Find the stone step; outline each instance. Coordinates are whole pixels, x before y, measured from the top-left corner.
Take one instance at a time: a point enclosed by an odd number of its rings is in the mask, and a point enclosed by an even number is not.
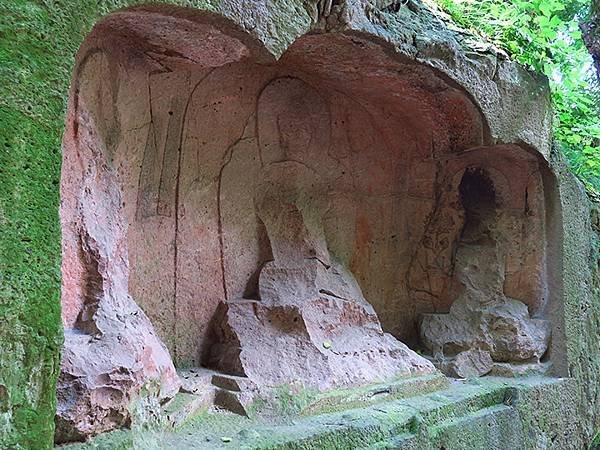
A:
[[[245,377],[230,375],[220,373],[216,373],[212,375],[211,381],[212,385],[222,389],[237,392],[241,392],[254,391],[258,388],[256,386],[249,378]]]
[[[428,428],[428,433],[441,448],[460,448],[519,449],[524,447],[522,428],[518,413],[515,408],[505,405],[494,405],[457,418],[446,420]],[[402,450],[406,447],[398,447]]]
[[[405,378],[401,378],[383,383],[379,383],[357,388],[345,389],[339,389],[319,394],[316,399],[303,409],[302,414],[308,415],[349,409],[371,405],[391,400],[411,397],[431,393],[448,387],[450,382],[446,377],[438,373],[430,375]]]
[[[217,373],[213,375],[211,382],[215,388],[214,406],[243,416],[250,417],[252,413],[250,406],[254,400],[257,392],[257,387],[252,381],[245,377]]]
[[[180,378],[182,385],[180,390],[183,392],[192,394],[208,390],[213,389],[212,379],[216,372],[212,370],[204,368],[190,368],[186,369],[178,369],[177,372]]]
[[[459,417],[455,417],[427,427],[426,433],[429,440],[440,448],[456,449],[469,448],[493,449],[508,448],[515,449],[524,447],[520,439],[520,424],[517,411],[513,408],[506,405],[493,405]],[[405,432],[363,448],[363,450],[418,450],[423,448],[417,433]]]
[[[448,388],[441,391],[383,402],[353,409],[309,416],[291,426],[282,426],[268,430],[256,428],[261,435],[268,434],[271,448],[282,449],[292,445],[301,445],[305,448],[336,448],[338,442],[353,442],[354,448],[371,449],[393,449],[414,450],[424,448],[420,439],[424,436],[429,439],[432,433],[437,433],[441,447],[450,448],[521,448],[523,447],[453,446],[444,446],[444,442],[454,436],[459,436],[461,432],[445,433],[453,427],[465,427],[465,435],[469,435],[473,442],[494,442],[496,435],[498,442],[512,442],[512,438],[503,436],[511,430],[517,432],[520,425],[518,420],[514,417],[515,409],[504,403],[508,389],[501,383],[481,383],[482,387],[474,383],[469,384],[456,381]]]
[[[403,398],[430,393],[448,387],[449,380],[440,373],[417,377],[403,378],[358,388],[340,389],[319,394],[305,407],[298,412],[303,415],[311,415],[328,412],[345,410],[370,405],[395,399]],[[256,398],[257,388],[248,378],[218,373],[212,376],[212,384],[216,387],[214,399],[214,405],[218,408],[248,417],[253,416],[250,406]]]
[[[188,420],[199,414],[201,412],[206,410],[212,405],[214,393],[210,396],[185,393],[180,391],[163,409],[163,416],[166,420],[168,425],[172,428],[176,428],[180,426]]]
[[[452,382],[450,387],[433,393],[392,400],[363,407],[311,416],[296,416],[273,422],[251,419],[235,414],[213,411],[197,416],[179,428],[163,431],[161,445],[168,449],[255,448],[284,449],[295,448],[318,449],[350,448],[375,450],[388,449],[415,450],[439,448],[454,449],[496,449],[529,448],[524,440],[528,434],[522,428],[522,417],[518,417],[519,396],[538,396],[540,389],[551,389],[553,393],[564,392],[571,381],[567,379],[535,378],[518,380],[492,377]],[[116,448],[118,445],[96,446],[102,435],[84,448]],[[131,433],[116,438],[131,442]]]
[[[397,449],[406,450],[420,450],[421,448],[419,445],[418,438],[415,434],[409,433],[402,433],[402,434],[366,447],[360,450],[399,450]]]
[[[212,378],[215,374],[215,371],[204,368],[188,368],[186,369],[178,369],[177,372],[181,381],[181,387],[179,392],[163,409],[163,414],[169,426],[173,428],[177,428],[185,422],[199,413],[212,407],[214,403],[216,388],[212,383]]]

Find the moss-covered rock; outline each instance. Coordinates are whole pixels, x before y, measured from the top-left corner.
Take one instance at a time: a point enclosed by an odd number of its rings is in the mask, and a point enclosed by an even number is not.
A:
[[[113,10],[139,3],[132,0],[0,0],[0,397],[0,448],[51,448],[53,440],[56,380],[62,340],[60,314],[60,231],[58,218],[60,163],[60,145],[68,87],[75,54],[94,23]],[[399,9],[379,6],[380,2],[336,2],[330,14],[323,15],[323,5],[313,1],[270,0],[242,2],[181,0],[173,3],[220,12],[256,36],[277,57],[298,37],[313,28],[330,31],[345,29],[372,34],[388,42],[392,51],[437,68],[471,94],[490,123],[490,135],[494,141],[517,142],[540,153],[547,160],[552,160],[549,144],[550,117],[546,85],[490,47],[478,52],[469,47],[468,35],[444,25],[442,20],[420,2],[411,1]],[[559,448],[578,448],[590,442],[600,419],[598,388],[600,373],[600,351],[597,338],[600,328],[600,283],[597,235],[591,233],[590,207],[581,188],[559,161],[554,161],[547,175],[558,199],[555,226],[563,241],[553,254],[562,274],[563,308],[555,313],[564,318],[565,341],[562,350],[568,355],[564,374],[574,378],[559,390],[533,391],[529,400],[522,395],[516,407],[524,430],[531,430],[537,440]],[[579,420],[573,435],[552,440],[557,428],[566,427],[574,414]],[[345,442],[364,445],[363,433],[349,428]],[[375,426],[368,431],[382,442],[392,438]],[[338,436],[321,441],[325,447],[334,445]],[[598,212],[594,223],[598,234]]]

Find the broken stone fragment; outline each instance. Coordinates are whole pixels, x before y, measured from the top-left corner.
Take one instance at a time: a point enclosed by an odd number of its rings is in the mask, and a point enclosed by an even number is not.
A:
[[[256,398],[256,393],[252,391],[247,391],[241,392],[235,391],[231,391],[224,389],[216,389],[215,393],[214,406],[234,413],[242,416],[251,417],[252,415],[252,405]]]
[[[66,332],[61,365],[61,371],[57,384],[56,443],[84,440],[97,434],[127,425],[130,421],[130,403],[139,395],[154,395],[161,401],[171,398],[178,392],[180,383],[167,350],[155,335],[149,322],[140,310],[137,318],[128,322],[120,333],[92,336],[73,330]]]
[[[446,354],[453,354],[471,349],[480,349],[489,352],[494,361],[505,362],[539,360],[547,350],[550,336],[550,324],[547,320],[530,318],[526,305],[516,300],[510,299],[505,299],[499,304],[486,307],[480,310],[468,309],[463,300],[459,298],[452,306],[449,314],[424,314],[421,323],[421,335],[424,345],[429,349],[442,348]]]
[[[214,397],[214,386],[211,381],[213,377],[214,372],[204,368],[196,368],[192,369],[179,369],[177,370],[181,383],[180,392],[185,393],[193,394],[203,399],[205,404],[211,404]]]
[[[493,365],[493,361],[490,355],[487,351],[476,349],[472,349],[460,353],[450,360],[438,367],[447,375],[456,378],[468,378],[479,377],[485,375],[491,371]]]
[[[305,268],[290,270],[274,270],[266,265],[270,289],[261,291],[265,296],[264,300],[243,300],[224,303],[221,307],[223,312],[218,321],[217,334],[219,344],[213,348],[212,365],[218,369],[244,375],[260,387],[271,387],[299,381],[305,386],[324,390],[339,386],[358,385],[397,376],[430,373],[435,370],[432,364],[383,331],[372,308],[361,295],[347,298],[350,274],[335,264],[328,269],[316,260],[308,260]],[[297,297],[287,287],[302,284]],[[334,282],[339,276],[348,281],[339,285]],[[328,279],[328,284],[319,284]]]

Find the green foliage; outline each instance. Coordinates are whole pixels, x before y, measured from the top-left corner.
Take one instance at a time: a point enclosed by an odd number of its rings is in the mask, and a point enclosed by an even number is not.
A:
[[[589,450],[594,450],[597,446],[600,447],[600,431],[599,429],[597,433],[596,433],[595,437],[591,443],[589,448],[591,449]]]
[[[598,119],[600,110],[600,90],[591,65],[591,58],[582,40],[578,22],[587,12],[589,1],[583,0],[437,0],[459,25],[476,33],[482,34],[509,53],[514,59],[535,71],[543,73],[549,77],[555,114],[555,137],[563,148],[573,170],[591,192],[600,193],[600,123]]]
[[[64,105],[74,53],[94,19],[93,8],[98,9],[96,2],[85,1],[61,10],[58,3],[50,0],[0,0],[0,391],[0,449],[44,449],[53,447],[55,383],[59,368],[59,353],[62,341],[60,313],[60,230],[58,216],[60,165],[60,140],[64,122]]]

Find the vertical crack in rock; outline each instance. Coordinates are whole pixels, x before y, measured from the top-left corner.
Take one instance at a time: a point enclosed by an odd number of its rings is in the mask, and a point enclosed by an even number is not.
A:
[[[174,192],[173,198],[174,212],[173,262],[173,335],[175,339],[172,350],[174,362],[178,360],[177,349],[177,338],[178,334],[177,325],[178,321],[177,316],[178,280],[178,266],[179,262],[178,258],[180,202],[180,190],[181,168],[185,128],[190,104],[195,92],[212,73],[215,69],[214,68],[207,71],[194,85],[189,91],[178,122],[179,123],[178,140],[176,144],[176,159],[169,160],[176,160],[175,174],[172,188]],[[191,77],[188,72],[187,80],[188,89]],[[180,101],[176,104],[180,105]]]
[[[157,214],[158,202],[158,187],[159,181],[156,179],[160,169],[158,162],[158,149],[152,104],[152,93],[150,79],[150,75],[148,78],[148,104],[150,119],[143,155],[142,166],[139,179],[138,188],[138,202],[137,213],[138,217],[143,218],[149,217]]]
[[[99,306],[104,290],[104,281],[99,267],[101,263],[100,259],[100,255],[94,243],[86,232],[82,231],[79,236],[79,255],[84,272],[83,273],[82,293],[83,301],[80,312],[74,325],[75,328],[91,335],[96,335],[100,333],[94,319]]]
[[[243,128],[240,136],[229,146],[225,152],[225,159],[220,167],[217,179],[217,192],[216,196],[217,200],[217,220],[219,244],[220,261],[221,269],[221,278],[225,302],[229,297],[226,280],[225,259],[223,229],[223,220],[221,204],[221,196],[223,172],[231,162],[236,148],[240,143],[247,139],[252,138],[249,135],[250,127],[249,127],[252,117],[248,117],[247,121]]]
[[[162,167],[158,191],[158,197],[157,214],[170,217],[173,213],[175,202],[176,185],[179,179],[181,146],[183,129],[183,114],[182,99],[179,95],[171,98],[168,114],[168,125],[161,167]]]
[[[223,222],[221,207],[221,192],[223,172],[232,159],[235,145],[241,141],[241,136],[228,148],[225,154],[226,159],[219,170],[217,182],[217,221],[219,245],[220,262],[221,270],[221,279],[224,296],[225,302],[229,297],[227,289],[224,260]]]
[[[170,95],[166,93],[168,84],[186,84],[189,79],[189,73],[177,74],[170,72],[160,72],[148,76],[148,88],[150,121],[140,176],[138,203],[138,217],[145,218],[159,216],[172,217],[174,208],[180,145],[182,140],[184,113],[184,98],[177,92]],[[165,101],[164,95],[170,97]]]
[[[449,180],[444,178],[444,165],[442,161],[437,161],[433,191],[435,195],[432,212],[428,215],[420,243],[412,257],[406,276],[408,286],[415,303],[424,302],[429,304],[432,312],[436,312],[445,307],[447,291],[453,277],[455,250],[455,243],[461,231],[463,224],[462,214],[458,208],[455,196],[448,184]],[[432,282],[433,271],[437,282]],[[424,293],[426,298],[421,298]]]

